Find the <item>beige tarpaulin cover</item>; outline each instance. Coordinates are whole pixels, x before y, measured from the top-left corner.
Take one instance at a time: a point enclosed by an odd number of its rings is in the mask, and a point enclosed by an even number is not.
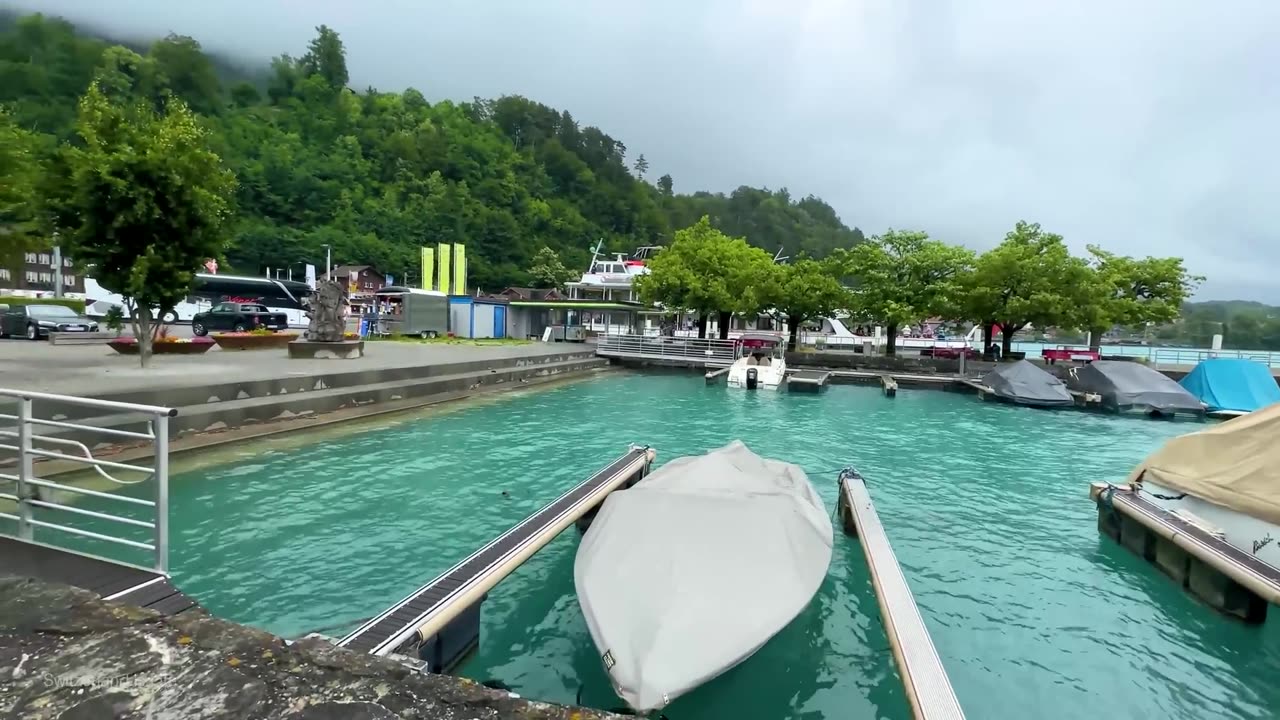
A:
[[[1135,469],[1128,480],[1135,483],[1145,472],[1145,479],[1160,485],[1274,524],[1280,524],[1280,402],[1204,430],[1170,440]]]

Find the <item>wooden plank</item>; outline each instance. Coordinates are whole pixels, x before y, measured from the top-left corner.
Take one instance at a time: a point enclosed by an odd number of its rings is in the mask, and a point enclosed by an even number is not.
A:
[[[860,476],[841,476],[842,504],[852,516],[870,570],[886,633],[902,678],[913,717],[917,720],[963,720],[964,714],[927,630],[865,485]]]

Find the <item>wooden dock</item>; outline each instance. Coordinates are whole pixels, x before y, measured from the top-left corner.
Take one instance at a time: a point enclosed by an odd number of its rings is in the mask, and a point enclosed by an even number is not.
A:
[[[1176,582],[1214,608],[1252,623],[1265,622],[1268,604],[1280,604],[1280,570],[1229,544],[1207,528],[1153,504],[1129,487],[1114,486],[1107,483],[1092,483],[1089,496],[1098,506],[1098,526],[1100,531],[1155,565]]]
[[[796,392],[819,393],[826,389],[828,381],[832,374],[829,370],[798,370],[788,374],[786,381],[786,387],[789,392]]]
[[[597,506],[614,490],[629,486],[646,475],[656,453],[647,448],[634,448],[454,566],[407,596],[339,641],[339,645],[355,650],[383,656],[412,647],[432,672],[447,672],[465,658],[478,643],[480,606],[486,593],[558,534]]]
[[[963,720],[964,714],[928,632],[861,476],[851,468],[840,474],[839,512],[846,532],[860,539],[880,608],[882,620],[913,716],[917,720]]]
[[[73,586],[96,593],[108,600],[144,607],[165,615],[174,615],[198,608],[197,603],[177,589],[166,575],[150,570],[29,541],[0,536],[0,574],[21,577],[32,577]]]

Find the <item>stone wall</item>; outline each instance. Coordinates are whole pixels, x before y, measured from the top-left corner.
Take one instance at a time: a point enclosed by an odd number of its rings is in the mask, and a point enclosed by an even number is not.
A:
[[[96,720],[131,718],[199,720],[257,718],[284,718],[290,720],[392,720],[399,718],[446,720],[622,720],[623,716],[532,701],[456,677],[418,673],[393,660],[355,653],[314,638],[289,644],[270,634],[191,611],[168,619],[150,611],[103,601],[94,593],[26,578],[0,577],[0,715],[28,720]]]

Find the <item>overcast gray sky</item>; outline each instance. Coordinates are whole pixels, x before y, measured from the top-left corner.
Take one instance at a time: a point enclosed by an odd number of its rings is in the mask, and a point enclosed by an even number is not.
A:
[[[414,86],[431,99],[521,94],[571,112],[579,121],[597,125],[650,161],[650,177],[671,173],[678,191],[729,191],[741,184],[789,188],[795,197],[814,193],[830,202],[846,222],[872,234],[889,227],[926,229],[935,237],[982,249],[994,245],[1019,218],[1039,222],[1081,251],[1091,242],[1128,255],[1184,255],[1192,271],[1207,276],[1199,299],[1243,298],[1279,303],[1280,139],[1280,0],[1074,0],[648,0],[622,3],[609,0],[27,0],[18,4],[126,32],[156,36],[171,31],[194,36],[207,47],[261,59],[284,52],[299,55],[321,22],[338,30],[346,45],[353,86],[391,90]]]

